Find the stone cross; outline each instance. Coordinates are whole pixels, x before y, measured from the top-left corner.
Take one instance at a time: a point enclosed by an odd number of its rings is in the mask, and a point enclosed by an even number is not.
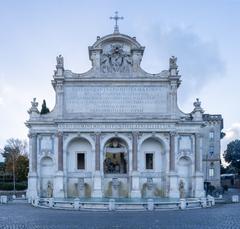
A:
[[[125,18],[123,17],[119,17],[118,14],[118,10],[117,12],[116,10],[115,15],[116,16],[112,17],[109,18],[115,20],[114,33],[119,33],[119,28],[117,22],[117,21],[121,19],[122,20]]]

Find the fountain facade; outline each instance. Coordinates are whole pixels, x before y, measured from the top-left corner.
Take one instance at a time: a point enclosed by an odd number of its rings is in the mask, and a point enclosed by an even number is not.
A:
[[[26,124],[29,129],[29,156],[30,161],[27,194],[29,198],[50,197],[63,199],[82,198],[142,198],[159,197],[180,198],[182,192],[179,188],[180,180],[184,181],[184,187],[185,197],[204,197],[203,183],[204,177],[209,178],[206,173],[209,163],[203,157],[204,153],[209,151],[209,146],[214,147],[214,152],[211,161],[211,167],[215,172],[211,180],[215,186],[220,185],[220,135],[223,122],[221,115],[205,115],[198,98],[193,104],[193,110],[190,114],[182,112],[177,103],[177,95],[181,80],[176,57],[170,57],[168,68],[157,74],[149,74],[140,67],[145,48],[134,38],[120,33],[118,29],[115,32],[103,37],[98,37],[95,43],[88,49],[92,67],[89,71],[81,74],[66,69],[64,65],[64,59],[62,55],[56,57],[56,69],[53,76],[52,84],[56,94],[56,104],[51,112],[43,115],[38,111],[38,103],[34,97],[28,112],[30,116]],[[47,184],[49,180],[52,185],[51,195]]]

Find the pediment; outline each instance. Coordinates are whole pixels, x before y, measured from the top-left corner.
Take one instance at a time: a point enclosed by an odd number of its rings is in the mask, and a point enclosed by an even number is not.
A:
[[[106,76],[110,74],[114,74],[115,76],[125,74],[130,74],[137,71],[140,67],[141,62],[144,50],[144,47],[137,42],[135,38],[132,38],[126,35],[120,34],[112,34],[101,38],[97,38],[97,41],[92,45],[94,46],[89,47],[89,57],[92,62],[92,66],[94,70],[95,70],[101,74]]]

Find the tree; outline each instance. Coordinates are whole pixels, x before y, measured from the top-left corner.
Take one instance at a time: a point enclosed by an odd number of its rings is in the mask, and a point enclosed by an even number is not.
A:
[[[48,108],[47,107],[46,102],[47,101],[43,100],[42,108],[40,114],[46,114],[50,112]]]
[[[26,150],[27,146],[27,142],[26,141],[22,141],[18,139],[10,138],[12,139],[7,140],[7,144],[3,147],[5,148],[0,150],[0,151],[5,160],[4,162],[5,166],[5,172],[8,173],[8,172],[12,174],[13,175],[14,191],[15,189],[16,178],[22,180],[25,176],[25,181],[26,179],[26,175],[28,168],[28,162]]]
[[[21,155],[17,158],[16,165],[16,174],[17,180],[21,182],[22,181],[26,181],[27,179],[29,168],[29,161],[27,155]]]
[[[229,167],[230,166],[231,166],[233,170],[240,174],[240,140],[236,140],[231,142],[227,145],[227,148],[225,152],[224,153],[224,158],[226,162],[230,163]]]
[[[0,174],[2,171],[2,174],[5,170],[5,166],[4,162],[0,162]]]

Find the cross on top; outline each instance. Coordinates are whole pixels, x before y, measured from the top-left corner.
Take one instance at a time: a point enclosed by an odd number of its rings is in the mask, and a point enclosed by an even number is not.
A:
[[[116,10],[115,15],[116,16],[112,17],[109,18],[115,20],[114,33],[119,33],[119,28],[117,22],[118,20],[122,20],[125,18],[123,17],[119,17],[118,14],[118,10],[117,12]]]

